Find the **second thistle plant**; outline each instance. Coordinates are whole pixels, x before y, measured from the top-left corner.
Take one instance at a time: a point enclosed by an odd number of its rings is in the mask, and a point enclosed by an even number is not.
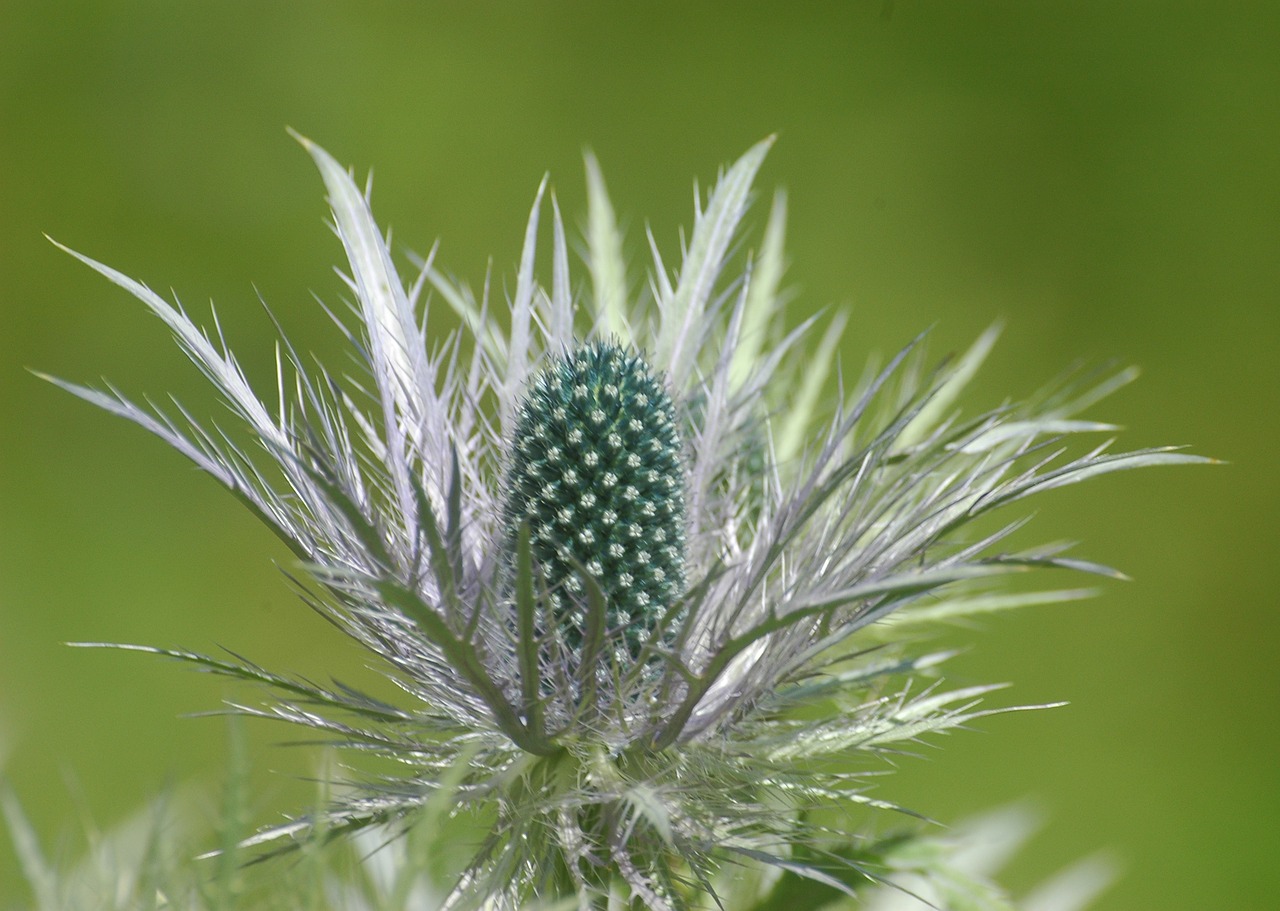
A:
[[[868,880],[893,879],[896,852],[871,835],[865,815],[889,808],[867,792],[880,753],[978,717],[988,687],[944,688],[938,675],[946,654],[907,654],[902,630],[980,609],[1076,597],[1075,590],[987,598],[1001,575],[1041,566],[1108,573],[1057,548],[1004,549],[1022,517],[972,524],[1041,492],[1122,469],[1203,461],[1166,448],[1113,453],[1107,443],[1073,453],[1072,437],[1115,429],[1079,416],[1130,374],[1072,381],[1028,402],[967,415],[957,398],[995,341],[988,332],[960,359],[929,370],[917,341],[857,386],[820,401],[842,324],[837,316],[806,362],[801,343],[816,326],[786,326],[779,293],[785,201],[774,199],[760,249],[735,270],[740,227],[768,141],[749,149],[700,201],[677,269],[654,249],[647,293],[630,294],[619,231],[595,160],[588,158],[587,281],[575,282],[565,230],[553,198],[550,283],[534,275],[544,190],[534,200],[512,297],[500,307],[424,263],[412,281],[402,281],[364,193],[326,152],[301,139],[320,170],[349,267],[350,339],[366,375],[350,381],[314,368],[284,340],[271,408],[250,387],[229,347],[141,283],[74,253],[156,313],[257,441],[254,448],[107,391],[54,382],[161,437],[244,501],[295,553],[314,581],[303,597],[370,653],[406,696],[395,706],[344,687],[324,688],[237,660],[133,646],[266,687],[267,699],[232,710],[317,730],[345,747],[394,759],[397,772],[350,782],[326,808],[260,832],[245,844],[287,847],[366,828],[404,829],[441,800],[484,832],[472,858],[446,885],[451,908],[515,908],[535,898],[668,909],[769,906],[770,894],[795,911],[788,883],[808,879],[812,906],[851,900]],[[461,331],[427,339],[428,289],[461,320]]]

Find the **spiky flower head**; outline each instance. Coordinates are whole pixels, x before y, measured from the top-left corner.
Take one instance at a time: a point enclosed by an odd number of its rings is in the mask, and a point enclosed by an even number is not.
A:
[[[570,653],[580,655],[588,635],[583,572],[599,585],[606,604],[604,638],[619,648],[618,657],[636,659],[653,629],[684,593],[685,514],[682,448],[674,407],[662,382],[641,357],[609,342],[592,342],[553,358],[530,385],[520,405],[506,495],[507,546],[514,553],[520,527],[527,526],[534,556],[547,587],[547,600],[562,630]]]
[[[159,435],[236,494],[290,546],[315,581],[305,598],[373,654],[406,695],[399,705],[278,675],[252,664],[149,648],[270,689],[271,699],[233,709],[323,731],[345,746],[394,758],[401,772],[352,784],[324,811],[262,832],[252,843],[288,843],[376,826],[407,827],[427,807],[466,822],[479,849],[451,883],[455,907],[512,908],[531,898],[576,895],[583,906],[632,902],[660,909],[742,905],[801,876],[814,882],[815,903],[892,873],[893,854],[871,837],[862,814],[877,808],[864,779],[878,753],[974,718],[986,687],[943,689],[936,678],[944,654],[906,655],[896,648],[909,626],[1014,604],[1077,597],[1076,590],[1015,597],[986,591],[998,576],[1040,565],[1107,573],[1054,547],[1015,551],[1001,545],[1022,519],[972,524],[1032,495],[1119,469],[1198,460],[1166,449],[1112,454],[1106,443],[1073,456],[1068,437],[1114,429],[1076,416],[1130,373],[1065,383],[1031,401],[966,416],[956,398],[992,346],[992,331],[954,362],[926,370],[918,341],[853,388],[822,395],[844,321],[838,316],[808,349],[814,322],[785,326],[779,292],[785,202],[776,197],[758,253],[737,259],[739,229],[768,140],[747,151],[699,202],[678,270],[669,268],[655,242],[647,292],[631,293],[619,234],[598,168],[588,157],[587,283],[574,283],[565,231],[553,198],[550,285],[534,276],[543,189],[537,193],[511,298],[500,306],[442,275],[429,259],[406,284],[358,186],[329,155],[303,139],[321,172],[350,267],[351,339],[368,375],[350,380],[315,370],[284,341],[271,408],[251,388],[219,331],[211,336],[144,285],[76,253],[159,315],[258,441],[256,450],[107,392],[61,383],[76,394]],[[462,321],[461,331],[427,338],[427,288]]]

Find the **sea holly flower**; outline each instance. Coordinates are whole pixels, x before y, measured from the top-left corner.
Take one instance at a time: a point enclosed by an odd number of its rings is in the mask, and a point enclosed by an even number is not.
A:
[[[267,701],[231,709],[316,730],[345,746],[397,760],[398,773],[350,782],[326,808],[261,832],[247,843],[285,845],[373,828],[408,831],[428,806],[479,834],[475,854],[451,881],[451,906],[498,908],[575,895],[581,906],[748,907],[807,878],[818,903],[891,875],[900,844],[873,838],[865,815],[889,808],[867,789],[880,753],[976,718],[989,687],[944,688],[938,670],[946,654],[908,654],[903,630],[970,612],[1080,596],[1075,589],[1017,596],[992,593],[999,576],[1040,566],[1110,573],[1057,547],[1002,549],[1023,518],[1005,509],[1041,492],[1125,468],[1202,461],[1169,448],[1112,453],[1107,442],[1073,455],[1071,437],[1115,429],[1078,416],[1131,373],[1067,382],[1028,402],[967,416],[957,398],[994,343],[993,330],[955,361],[927,370],[920,339],[856,385],[824,397],[844,319],[787,326],[780,293],[785,198],[774,198],[758,253],[739,254],[740,229],[767,139],[724,171],[698,207],[677,268],[669,268],[653,238],[648,286],[632,291],[611,204],[594,159],[587,157],[589,204],[585,256],[589,281],[575,280],[560,211],[552,197],[550,283],[534,275],[546,184],[536,195],[511,296],[498,303],[445,276],[429,258],[406,283],[362,191],[328,153],[301,139],[321,173],[349,266],[347,335],[365,375],[349,378],[314,368],[283,338],[271,405],[251,388],[218,327],[212,335],[144,285],[79,253],[72,254],[135,296],[160,318],[256,439],[254,448],[106,390],[54,383],[157,434],[234,493],[290,546],[311,577],[303,598],[374,655],[405,696],[395,705],[342,686],[323,688],[238,660],[134,646],[267,687]],[[442,338],[427,336],[428,308],[448,306],[463,328]]]
[[[682,450],[675,411],[668,393],[641,358],[609,343],[594,342],[555,358],[533,383],[524,399],[512,446],[511,466],[505,485],[509,551],[518,551],[518,531],[527,527],[533,554],[545,577],[551,613],[563,624],[568,656],[589,659],[583,652],[590,636],[583,606],[572,604],[584,592],[579,570],[584,570],[600,588],[605,611],[601,640],[614,641],[621,650],[614,656],[624,666],[637,660],[660,618],[684,595],[685,513]]]

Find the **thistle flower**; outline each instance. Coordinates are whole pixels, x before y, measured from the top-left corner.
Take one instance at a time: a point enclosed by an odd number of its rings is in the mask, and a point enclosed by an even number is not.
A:
[[[358,186],[326,152],[300,138],[320,169],[350,269],[348,336],[367,375],[348,381],[312,367],[283,339],[273,406],[256,396],[218,328],[212,335],[143,285],[79,253],[72,254],[138,298],[161,319],[257,440],[256,449],[106,390],[54,383],[157,434],[228,488],[277,533],[308,569],[307,602],[372,653],[406,697],[395,706],[340,686],[328,690],[241,661],[130,645],[267,687],[269,700],[231,709],[320,731],[343,745],[396,759],[400,773],[354,781],[328,808],[257,834],[249,844],[292,843],[375,827],[403,827],[441,795],[485,835],[448,899],[453,907],[513,908],[530,899],[575,896],[583,907],[629,902],[658,909],[704,907],[805,877],[833,895],[891,874],[891,856],[851,811],[837,825],[814,811],[883,808],[865,786],[876,754],[978,717],[985,687],[944,690],[934,676],[946,654],[909,655],[890,648],[906,625],[1080,592],[992,596],[993,578],[1038,565],[1110,573],[1057,547],[1002,551],[1019,517],[972,532],[973,522],[1034,494],[1124,468],[1202,461],[1164,448],[1113,454],[1106,443],[1071,456],[1066,437],[1115,429],[1076,415],[1132,376],[1129,372],[1061,384],[1032,401],[965,418],[955,400],[994,342],[994,329],[955,362],[926,370],[919,339],[852,389],[822,396],[843,318],[820,334],[816,359],[801,350],[816,321],[784,327],[780,286],[785,198],[775,197],[760,250],[733,274],[740,225],[768,139],[726,169],[697,209],[677,270],[668,267],[651,235],[652,266],[644,293],[631,294],[613,212],[596,162],[588,156],[587,284],[574,282],[565,231],[553,196],[550,286],[539,284],[534,267],[546,182],[534,200],[512,296],[500,306],[441,274],[429,257],[406,284]],[[437,340],[425,332],[432,295],[459,316],[463,329]]]
[[[509,553],[519,551],[518,529],[527,528],[534,556],[545,577],[552,614],[564,625],[569,656],[581,655],[587,636],[587,618],[570,603],[584,592],[579,567],[589,574],[605,598],[604,640],[620,642],[619,664],[635,661],[661,616],[683,595],[685,510],[680,438],[670,397],[642,360],[613,344],[594,342],[555,359],[532,385],[523,402],[513,442],[512,466],[507,479],[506,521]]]

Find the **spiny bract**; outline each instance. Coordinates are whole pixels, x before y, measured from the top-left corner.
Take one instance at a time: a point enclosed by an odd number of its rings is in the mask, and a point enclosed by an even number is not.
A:
[[[607,597],[606,635],[619,657],[637,658],[655,624],[682,593],[685,580],[685,504],[681,443],[671,398],[646,361],[613,343],[596,341],[554,359],[531,384],[521,405],[509,474],[506,513],[512,546],[521,522],[529,527],[533,556],[538,563],[566,643],[576,655],[585,636],[582,572],[594,579]]]

